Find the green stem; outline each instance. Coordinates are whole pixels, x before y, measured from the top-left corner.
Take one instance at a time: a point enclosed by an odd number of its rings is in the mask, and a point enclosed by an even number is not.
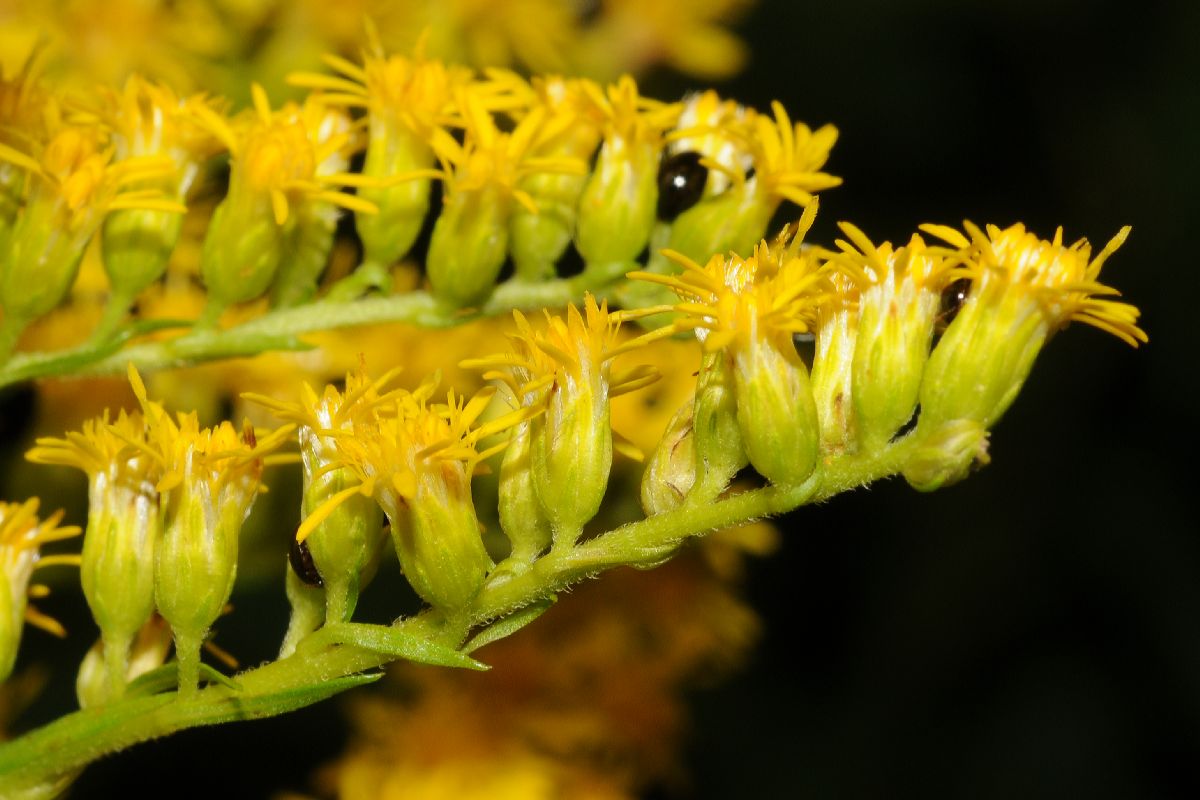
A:
[[[514,309],[529,310],[545,307],[560,307],[577,300],[583,291],[601,292],[602,288],[578,276],[534,285],[513,280],[500,285],[480,310],[445,310],[425,291],[339,302],[320,301],[297,307],[276,310],[252,320],[224,330],[199,323],[187,333],[166,340],[144,341],[116,350],[99,347],[95,341],[67,350],[44,353],[17,353],[5,364],[2,356],[6,343],[10,352],[20,332],[0,322],[0,387],[29,379],[65,376],[76,377],[123,374],[130,362],[141,371],[178,367],[217,359],[255,356],[271,350],[297,350],[309,347],[298,337],[316,332],[381,323],[406,322],[432,328],[449,327],[484,316],[508,314]]]

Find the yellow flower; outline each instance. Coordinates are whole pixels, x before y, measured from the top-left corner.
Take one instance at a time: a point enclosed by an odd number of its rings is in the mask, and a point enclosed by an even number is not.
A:
[[[926,225],[922,229],[956,246],[965,259],[963,266],[973,285],[971,295],[982,298],[1003,291],[1023,294],[1036,304],[1054,330],[1063,327],[1071,321],[1079,321],[1111,333],[1134,347],[1149,340],[1136,323],[1141,312],[1130,303],[1108,299],[1121,293],[1098,280],[1103,264],[1124,242],[1131,230],[1130,226],[1123,227],[1093,259],[1091,246],[1087,239],[1081,239],[1068,246],[1063,245],[1063,228],[1057,228],[1053,240],[1042,240],[1018,223],[1005,229],[989,224],[984,232],[967,221],[964,226],[971,239],[946,226]]]
[[[754,179],[777,205],[784,198],[804,207],[813,201],[815,192],[841,185],[843,179],[821,171],[839,134],[835,126],[827,124],[813,132],[805,123],[792,123],[782,103],[772,102],[773,118],[761,114],[755,118],[753,145],[755,174]]]
[[[896,249],[888,242],[876,246],[856,227],[848,223],[839,224],[850,241],[837,240],[841,252],[827,255],[845,275],[839,280],[841,307],[854,316],[855,333],[849,367],[851,378],[848,389],[855,417],[852,427],[861,444],[872,449],[883,446],[912,415],[916,406],[923,370],[929,354],[944,288],[956,277],[950,260],[929,247],[915,234],[905,246]],[[827,360],[829,351],[836,349],[822,341],[836,336],[840,327],[850,327],[838,317],[819,329],[817,349]]]
[[[71,466],[86,472],[89,482],[89,510],[81,560],[80,578],[84,595],[101,631],[104,644],[104,662],[111,696],[119,696],[125,682],[130,647],[137,633],[153,612],[155,551],[161,531],[159,499],[154,486],[161,478],[161,464],[147,452],[146,427],[141,413],[121,413],[111,423],[107,411],[101,417],[85,422],[81,431],[68,433],[65,438],[42,437],[25,457],[35,463]]]
[[[577,224],[579,200],[587,180],[587,174],[540,173],[526,176],[518,187],[528,194],[536,207],[536,214],[525,208],[515,209],[511,224],[511,253],[517,277],[535,281],[555,276],[555,265],[571,243]],[[525,109],[545,114],[547,130],[552,131],[533,151],[534,155],[566,157],[586,163],[595,152],[600,140],[604,117],[593,101],[594,90],[587,89],[588,81],[554,76],[534,77],[530,83],[512,73],[491,70],[488,75],[491,81],[507,89],[507,93],[524,100]]]
[[[438,379],[432,377],[413,392],[398,390],[387,395],[386,402],[357,403],[350,415],[350,425],[328,430],[338,447],[330,463],[351,471],[358,483],[334,494],[307,516],[296,535],[303,542],[339,506],[357,494],[373,496],[390,520],[393,541],[403,570],[414,590],[434,607],[452,612],[461,610],[477,592],[492,565],[482,541],[471,492],[471,478],[482,461],[505,446],[478,449],[480,440],[506,430],[529,415],[521,411],[481,424],[475,424],[489,403],[491,392],[481,392],[469,400],[450,393],[445,404],[429,403]]]
[[[374,204],[336,188],[373,183],[369,178],[346,172],[352,129],[347,116],[311,97],[302,105],[289,104],[272,112],[265,92],[257,84],[252,87],[254,112],[236,128],[204,108],[197,109],[202,119],[230,150],[232,159],[228,194],[214,213],[205,239],[201,269],[211,299],[206,321],[212,321],[229,304],[254,299],[275,283],[275,304],[292,304],[312,293],[332,243],[338,208],[369,214],[376,211]]]
[[[604,91],[591,83],[583,85],[604,118],[603,139],[597,160],[579,201],[579,219],[576,242],[585,263],[596,268],[632,261],[645,247],[656,221],[658,168],[664,132],[677,122],[681,108],[679,104],[665,104],[641,96],[634,79],[626,74]]]
[[[800,249],[801,242],[816,215],[816,203],[810,205],[798,225],[788,227],[772,246],[762,241],[749,258],[716,255],[703,267],[678,253],[667,253],[685,269],[679,276],[634,272],[629,277],[668,286],[682,301],[671,308],[680,315],[665,331],[694,330],[708,354],[700,377],[697,401],[706,421],[696,426],[699,467],[715,471],[697,478],[706,481],[704,493],[719,492],[737,469],[737,458],[721,466],[708,463],[707,453],[737,453],[742,446],[753,467],[775,483],[790,484],[804,480],[814,468],[818,441],[817,414],[807,369],[796,353],[792,335],[810,332],[829,296],[829,278],[812,253]],[[727,422],[731,410],[722,399],[731,387],[736,398],[736,416],[741,442],[734,441]],[[706,408],[711,399],[719,408]]]
[[[338,465],[339,443],[337,432],[354,435],[354,419],[395,400],[396,392],[384,391],[400,370],[395,369],[372,381],[362,369],[346,375],[344,392],[328,384],[320,396],[304,382],[301,401],[282,401],[259,394],[243,394],[244,398],[270,409],[276,417],[297,424],[303,477],[301,541],[293,542],[293,567],[308,554],[313,570],[296,571],[296,577],[306,583],[324,588],[320,612],[313,621],[349,621],[361,591],[372,576],[385,537],[380,507],[370,497],[351,491],[350,496],[340,495],[349,487],[358,488],[360,481],[351,469]],[[311,630],[289,629],[285,652]],[[333,498],[335,503],[316,525],[307,521]],[[293,612],[293,628],[300,625],[305,615]]]
[[[984,230],[965,222],[968,237],[949,227],[928,225],[922,228],[952,245],[951,258],[961,262],[960,271],[967,276],[971,284],[958,312],[932,353],[922,385],[920,425],[933,429],[952,420],[969,419],[990,429],[1016,397],[1038,353],[1048,337],[1074,319],[1104,330],[1134,346],[1148,338],[1137,325],[1138,309],[1130,304],[1109,298],[1119,292],[1099,281],[1100,271],[1107,258],[1121,246],[1130,229],[1124,227],[1094,259],[1086,238],[1064,246],[1061,227],[1052,240],[1042,240],[1019,224],[1003,229],[991,225]]]
[[[128,374],[146,423],[144,452],[157,463],[161,473],[155,490],[159,495],[163,529],[155,557],[155,601],[160,614],[172,625],[180,667],[180,690],[188,693],[197,687],[200,648],[213,622],[218,618],[231,592],[236,574],[239,532],[258,491],[264,464],[290,458],[270,456],[291,431],[290,425],[259,436],[247,422],[240,432],[226,421],[213,428],[201,428],[196,413],[179,413],[174,420],[161,405],[148,399],[144,384],[132,366]]]
[[[519,186],[526,176],[547,173],[582,175],[587,169],[582,159],[560,155],[542,156],[533,155],[540,145],[562,132],[569,121],[559,116],[548,126],[545,112],[536,107],[523,117],[510,134],[502,132],[476,92],[459,88],[456,99],[465,129],[465,139],[461,145],[444,130],[435,131],[432,144],[443,169],[444,195],[443,208],[434,227],[427,257],[427,271],[434,295],[457,307],[476,304],[488,296],[499,274],[508,250],[509,225],[514,201],[534,215],[539,209],[531,196]]]
[[[367,142],[362,175],[381,181],[381,185],[361,187],[359,196],[377,206],[379,214],[357,216],[356,226],[363,243],[365,263],[385,267],[399,260],[408,252],[421,230],[428,209],[431,178],[438,177],[432,145],[435,133],[456,120],[455,94],[474,80],[471,69],[445,65],[441,61],[424,58],[424,42],[419,42],[412,58],[398,55],[386,56],[378,41],[373,41],[364,55],[364,64],[360,67],[337,56],[326,56],[325,61],[338,75],[299,73],[289,76],[289,83],[321,90],[324,103],[365,108],[368,115]]]
[[[240,126],[241,133],[210,110],[197,109],[210,128],[224,143],[232,155],[230,194],[249,207],[268,201],[276,223],[281,226],[288,220],[290,206],[308,200],[324,201],[343,208],[370,213],[374,210],[371,205],[333,187],[359,185],[362,176],[346,172],[348,149],[353,145],[348,124],[315,97],[300,105],[289,103],[273,112],[264,89],[256,84],[252,88],[253,116]]]
[[[516,434],[529,439],[516,445],[516,453],[527,446],[529,454],[524,469],[512,475],[514,487],[502,488],[502,522],[509,522],[508,534],[522,538],[519,526],[533,523],[540,516],[552,524],[555,543],[569,547],[581,533],[584,524],[598,512],[608,481],[614,447],[640,460],[642,454],[620,438],[615,443],[610,423],[610,399],[652,383],[658,374],[641,366],[614,374],[612,361],[647,340],[647,336],[625,341],[619,336],[620,318],[587,294],[583,312],[571,305],[563,318],[546,314],[545,330],[536,330],[520,312],[514,312],[517,325],[510,354],[464,362],[485,370],[484,378],[501,380],[511,394],[513,403],[532,413],[545,410]],[[532,502],[534,493],[542,509],[528,508],[504,515],[504,494],[515,493]],[[533,493],[515,485],[532,480]]]
[[[44,596],[49,592],[44,586],[29,586],[30,576],[38,566],[79,562],[74,556],[40,556],[40,545],[78,535],[79,529],[73,526],[59,527],[62,511],[56,512],[40,522],[37,516],[39,501],[35,497],[22,503],[0,503],[0,683],[11,674],[21,636],[23,620],[63,637],[65,632],[60,624],[27,605],[27,596]]]
[[[120,209],[147,209],[181,214],[186,209],[157,190],[132,188],[169,173],[172,167],[167,158],[137,157],[114,161],[114,149],[105,143],[103,132],[98,127],[63,123],[58,105],[51,100],[44,109],[50,132],[48,142],[30,142],[30,154],[0,143],[0,160],[29,172],[23,206],[5,235],[5,246],[0,249],[0,303],[5,310],[0,355],[10,350],[20,332],[31,322],[54,308],[64,298],[75,278],[85,248],[108,212]]]
[[[217,117],[221,105],[203,95],[180,97],[168,87],[132,75],[121,92],[102,86],[100,104],[93,113],[97,120],[110,130],[117,158],[158,157],[168,159],[172,169],[143,183],[142,188],[160,189],[164,197],[184,204],[204,161],[222,148],[220,142],[200,119]],[[139,208],[109,214],[102,231],[103,263],[113,294],[100,335],[114,328],[138,294],[163,275],[182,232],[184,216],[160,210]]]

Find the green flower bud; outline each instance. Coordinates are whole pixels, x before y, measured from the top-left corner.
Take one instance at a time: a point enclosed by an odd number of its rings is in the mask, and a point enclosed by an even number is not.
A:
[[[418,595],[436,608],[451,612],[464,608],[474,598],[487,575],[494,565],[483,544],[471,494],[470,477],[464,465],[457,461],[430,465],[419,477],[414,494],[394,504],[385,502],[393,541],[403,572]]]
[[[554,277],[556,263],[571,243],[576,224],[578,204],[587,176],[540,174],[526,178],[521,187],[534,201],[539,209],[537,215],[521,207],[515,210],[510,221],[511,252],[516,275],[528,280],[537,281]]]
[[[555,543],[572,544],[588,521],[598,513],[607,486],[612,464],[613,446],[607,385],[598,374],[585,373],[578,379],[571,378],[550,390],[544,415],[531,422],[532,440],[531,465],[538,496],[545,514],[555,530]]]
[[[930,433],[922,433],[919,446],[906,461],[901,471],[908,483],[919,491],[930,492],[964,479],[973,469],[989,464],[987,430],[975,420],[961,419],[945,423]]]
[[[310,533],[303,543],[307,550],[314,570],[324,588],[326,620],[333,622],[350,621],[361,592],[373,577],[386,536],[383,526],[382,510],[372,498],[354,493],[343,502]],[[329,498],[359,483],[352,472],[344,468],[333,469],[317,474],[329,461],[319,455],[324,446],[320,438],[308,428],[301,428],[301,455],[304,468],[304,487],[302,503],[302,517],[307,518],[323,505]]]
[[[230,492],[218,492],[215,496],[211,483],[198,477],[186,479],[167,493],[164,499],[165,522],[156,557],[155,598],[160,613],[170,623],[179,653],[181,673],[181,690],[187,685],[184,673],[185,660],[191,656],[198,658],[198,650],[213,623],[220,615],[231,593],[236,575],[239,536],[242,525],[249,512],[252,496],[232,497]],[[247,489],[244,485],[239,493],[244,495]]]
[[[0,306],[5,311],[0,336],[0,358],[11,350],[24,327],[50,311],[65,297],[75,279],[84,250],[108,212],[123,209],[146,209],[177,213],[185,210],[178,204],[141,191],[127,192],[129,186],[142,180],[153,181],[173,169],[169,159],[131,158],[114,163],[98,128],[67,126],[57,119],[58,131],[34,158],[10,147],[0,148],[0,161],[29,172],[25,203],[7,231],[0,253]],[[48,120],[62,113],[51,103],[45,109]]]
[[[732,360],[727,351],[720,350],[704,354],[696,388],[693,419],[695,464],[700,491],[704,497],[713,498],[725,489],[734,476],[748,461],[738,418],[738,406]]]
[[[231,194],[218,205],[208,226],[202,248],[200,265],[201,273],[213,312],[219,312],[230,305],[254,299],[265,293],[274,279],[285,250],[287,232],[274,220],[269,204],[265,202],[249,203]]]
[[[842,230],[862,249],[858,253],[842,241],[843,252],[834,256],[864,280],[858,299],[857,337],[851,368],[851,389],[860,444],[871,451],[883,447],[914,413],[940,303],[940,294],[947,270],[941,257],[930,254],[920,237],[914,236],[906,246],[894,251],[889,242],[875,247],[860,230],[847,223],[841,223]]]
[[[865,448],[876,448],[885,444],[912,416],[916,407],[924,366],[928,356],[938,302],[937,293],[919,290],[909,281],[898,287],[891,283],[874,285],[863,291],[860,302],[859,334],[852,365],[851,395],[854,401],[859,435]]]
[[[169,212],[141,209],[115,211],[107,216],[102,228],[101,241],[103,252],[103,264],[114,294],[126,304],[163,275],[181,235],[183,215]]]
[[[854,407],[852,370],[857,346],[858,327],[857,310],[854,305],[858,289],[842,276],[835,276],[836,298],[820,308],[816,330],[816,346],[811,375],[811,389],[819,423],[821,450],[828,455],[835,455],[854,450],[857,446],[858,434]]]
[[[658,143],[610,139],[601,146],[597,162],[585,186],[579,201],[579,215],[576,244],[586,264],[601,266],[632,261],[643,251],[656,221],[658,152]]]
[[[408,253],[421,231],[429,206],[431,178],[423,174],[435,166],[434,154],[427,143],[385,111],[372,113],[362,175],[379,181],[380,185],[359,188],[359,196],[378,207],[378,214],[355,216],[356,229],[362,242],[365,262],[388,265],[398,262]],[[411,173],[415,175],[407,180],[397,180]]]
[[[688,402],[675,413],[654,453],[648,462],[641,483],[641,503],[648,517],[671,510],[682,505],[695,483],[697,470],[695,439],[693,428],[693,402]]]
[[[498,506],[500,525],[513,546],[510,557],[515,565],[529,565],[551,545],[552,529],[538,498],[531,460],[532,440],[531,423],[525,422],[513,431],[501,465],[499,477],[499,501]]]
[[[154,609],[155,544],[160,534],[158,499],[151,483],[137,473],[146,471],[137,462],[148,459],[143,455],[128,460],[126,468],[116,463],[113,470],[92,475],[89,491],[89,512],[83,547],[80,577],[85,598],[100,629],[106,648],[105,658],[117,696],[125,676],[129,648],[137,632],[150,617]]]
[[[477,464],[496,450],[476,452],[475,443],[528,417],[523,411],[475,426],[493,394],[485,390],[467,402],[451,393],[446,404],[428,404],[437,379],[424,383],[414,392],[395,391],[379,401],[366,403],[353,415],[349,426],[333,429],[337,447],[337,463],[352,471],[362,484],[339,491],[308,517],[305,527],[311,527],[356,493],[373,496],[389,519],[392,538],[403,571],[415,591],[433,607],[452,614],[469,605],[494,565],[483,543],[471,493],[471,478]],[[297,538],[304,538],[304,526]]]
[[[818,414],[807,370],[788,338],[781,342],[779,337],[764,337],[734,349],[734,372],[737,400],[737,417],[746,453],[752,466],[767,479],[778,485],[796,485],[807,479],[816,467],[819,451]]]
[[[74,233],[63,230],[57,220],[59,213],[54,203],[32,199],[8,232],[5,249],[0,255],[0,302],[5,314],[4,327],[23,327],[52,310],[62,301],[74,282],[84,251],[92,230]]]
[[[263,465],[263,455],[278,446],[291,429],[285,426],[259,440],[247,421],[240,434],[228,421],[210,429],[200,427],[195,411],[172,418],[160,405],[149,400],[140,377],[130,368],[130,379],[146,420],[148,449],[155,453],[163,474],[156,487],[161,498],[162,532],[155,555],[154,589],[157,608],[172,628],[179,667],[179,688],[184,694],[196,691],[199,679],[200,649],[213,622],[219,617],[231,592],[236,575],[239,534],[258,491]]]
[[[479,191],[458,192],[447,195],[442,211],[434,227],[427,257],[427,273],[434,296],[454,308],[474,306],[486,299],[494,287],[506,257],[511,200],[495,189],[486,188]]]
[[[26,457],[34,463],[67,465],[84,470],[89,480],[89,511],[80,564],[80,579],[84,595],[101,632],[104,648],[104,664],[111,683],[106,691],[109,697],[119,697],[125,684],[130,647],[136,635],[154,611],[155,550],[161,531],[159,498],[154,486],[161,476],[159,463],[147,453],[146,425],[141,413],[121,413],[112,424],[106,414],[84,423],[82,431],[65,438],[41,438]]]

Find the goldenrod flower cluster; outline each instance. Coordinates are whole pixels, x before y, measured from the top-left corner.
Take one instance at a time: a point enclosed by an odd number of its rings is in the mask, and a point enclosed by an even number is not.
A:
[[[926,225],[903,244],[877,243],[849,222],[831,248],[806,242],[824,191],[841,184],[826,168],[838,130],[795,122],[778,102],[765,114],[707,90],[671,103],[646,97],[630,74],[605,81],[453,65],[440,59],[442,31],[421,36],[403,55],[386,49],[383,20],[360,54],[326,54],[326,70],[290,74],[305,96],[274,105],[262,84],[248,84],[249,109],[203,93],[185,95],[136,74],[120,87],[71,94],[42,80],[40,50],[0,83],[0,385],[47,374],[106,373],[127,368],[138,409],[103,414],[62,437],[39,438],[29,460],[81,469],[89,479],[80,582],[102,637],[79,671],[79,699],[99,714],[178,687],[156,735],[203,720],[283,712],[349,687],[353,677],[397,658],[482,669],[471,653],[531,623],[571,583],[615,565],[654,566],[675,555],[685,538],[781,512],[893,474],[926,491],[952,483],[986,460],[989,433],[1016,397],[1044,343],[1073,320],[1091,324],[1135,346],[1146,339],[1135,307],[1118,299],[1099,271],[1129,233],[1126,227],[1095,257],[1087,240],[1043,239],[1022,227]],[[397,367],[373,378],[363,364],[340,382],[245,396],[285,424],[269,430],[223,421],[205,428],[197,411],[172,414],[148,392],[137,370],[304,346],[301,334],[396,320],[432,327],[512,314],[512,326],[480,328],[508,346],[458,362],[491,386],[441,394],[437,372],[402,388]],[[304,478],[286,588],[293,615],[277,661],[231,682],[200,663],[201,650],[234,589],[240,536],[269,464],[298,460],[277,452],[294,433]],[[39,544],[74,532],[37,518],[34,500],[0,509],[0,676],[12,667],[28,587]],[[665,372],[672,376],[664,430],[636,431],[649,453],[640,486],[641,519],[604,515],[623,485],[613,478],[616,455],[640,461],[644,453],[614,429],[613,399],[649,387]],[[22,334],[69,299],[94,242],[109,285],[107,304],[87,342],[47,354],[21,348]],[[609,2],[603,13],[643,19],[646,36],[708,42],[727,61],[737,60],[737,44],[714,27],[737,3]],[[375,575],[389,539],[404,579],[425,605],[419,614],[383,627],[354,621],[361,592]],[[150,319],[138,302],[182,287],[190,303],[187,320]],[[693,383],[677,363],[655,369],[650,347],[679,348],[688,341],[700,363]],[[509,32],[459,31],[467,49],[495,50]],[[477,477],[494,471],[495,509],[483,507]],[[800,218],[767,239],[774,217],[796,207]],[[462,20],[488,16],[478,3],[453,3]],[[551,52],[525,40],[523,59],[550,60]],[[695,69],[678,48],[661,46],[663,57]],[[417,344],[449,356],[428,333]],[[166,666],[168,628],[177,654]]]
[[[194,689],[198,678],[199,650],[231,594],[237,566],[238,534],[259,489],[263,465],[291,428],[257,434],[247,423],[240,432],[227,422],[212,428],[201,427],[195,412],[171,417],[161,405],[149,399],[136,371],[129,373],[142,410],[110,420],[107,414],[63,438],[41,438],[27,456],[36,463],[65,465],[83,470],[89,477],[89,510],[81,566],[81,584],[102,636],[106,691],[90,690],[90,697],[118,698],[130,677],[128,657],[136,639],[155,611],[171,625],[180,666],[181,687]]]

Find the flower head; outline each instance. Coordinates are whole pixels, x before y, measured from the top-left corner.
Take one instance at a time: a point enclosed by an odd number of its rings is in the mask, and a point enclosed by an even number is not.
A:
[[[444,404],[429,402],[437,384],[436,378],[425,381],[413,392],[395,391],[384,402],[358,408],[348,427],[329,432],[337,441],[337,455],[332,463],[351,471],[357,483],[334,495],[308,516],[296,535],[302,540],[339,506],[358,493],[374,497],[389,518],[393,540],[403,570],[416,592],[434,607],[455,610],[463,607],[475,595],[493,564],[482,542],[471,493],[471,478],[484,459],[504,446],[480,449],[480,440],[511,427],[527,415],[518,413],[477,425],[490,399],[490,391],[481,393],[468,400],[451,392]]]
[[[790,343],[792,335],[810,333],[815,326],[819,309],[832,293],[828,272],[811,252],[800,250],[800,244],[815,218],[816,208],[814,203],[795,226],[789,226],[773,244],[761,242],[750,257],[715,255],[703,266],[678,253],[668,252],[667,256],[684,268],[680,275],[663,275],[645,272],[630,273],[630,278],[663,285],[671,289],[681,301],[671,308],[681,316],[672,325],[677,330],[693,330],[708,352],[720,350],[732,344],[742,348],[759,339]]]
[[[291,426],[258,433],[246,421],[240,431],[227,421],[212,428],[201,428],[196,412],[178,413],[173,419],[160,404],[148,399],[146,388],[137,372],[130,366],[129,377],[146,425],[145,441],[137,446],[158,465],[158,481],[154,488],[161,504],[162,532],[155,554],[154,585],[157,610],[171,625],[180,662],[180,690],[193,691],[198,679],[199,649],[212,623],[218,618],[232,590],[236,573],[239,533],[259,489],[263,466],[280,458],[269,456],[291,432]]]
[[[461,145],[445,131],[434,132],[433,147],[442,166],[442,178],[445,189],[444,207],[432,232],[426,267],[434,294],[455,306],[473,305],[486,297],[496,282],[507,253],[510,221],[514,202],[535,215],[539,210],[531,195],[520,186],[525,177],[540,174],[584,174],[586,167],[581,159],[564,155],[534,156],[540,145],[562,131],[565,120],[559,118],[553,128],[547,125],[546,113],[536,108],[521,119],[511,133],[503,133],[477,93],[460,88],[457,98],[465,130],[465,140]]]
[[[62,511],[56,512],[42,521],[37,516],[39,502],[36,497],[21,504],[0,502],[0,682],[7,678],[13,668],[24,620],[59,636],[66,635],[60,624],[27,605],[27,596],[43,596],[48,593],[45,587],[29,586],[30,577],[37,567],[57,563],[77,563],[73,556],[42,557],[39,551],[40,545],[78,535],[79,529],[73,526],[59,527]]]
[[[827,124],[813,132],[805,123],[793,123],[781,103],[772,102],[773,116],[760,115],[755,119],[753,140],[755,179],[776,203],[786,199],[801,206],[810,205],[816,192],[841,185],[842,179],[821,171],[839,134],[835,126]]]
[[[400,370],[395,369],[374,380],[363,369],[347,374],[343,391],[329,384],[320,395],[304,382],[300,401],[285,401],[250,393],[243,397],[270,409],[277,417],[297,424],[303,474],[302,523],[291,553],[311,559],[311,569],[297,570],[288,578],[323,587],[323,613],[313,621],[349,621],[361,590],[372,577],[384,539],[381,508],[372,498],[361,493],[359,476],[351,469],[340,465],[339,435],[353,435],[355,418],[361,419],[395,399],[397,392],[386,389]],[[305,614],[294,610],[285,651],[300,637],[312,631]]]
[[[962,269],[972,282],[972,295],[982,296],[999,291],[1019,293],[1029,298],[1056,330],[1073,321],[1079,321],[1111,333],[1134,347],[1149,340],[1136,323],[1141,312],[1131,304],[1109,298],[1120,294],[1116,289],[1099,281],[1100,272],[1105,262],[1124,242],[1131,230],[1130,226],[1123,227],[1093,259],[1091,243],[1081,238],[1069,246],[1064,245],[1062,228],[1057,228],[1053,240],[1042,240],[1019,223],[1004,229],[991,225],[982,230],[968,221],[963,225],[970,238],[951,228],[935,225],[922,226],[923,230],[951,244],[963,260]]]
[[[68,433],[64,438],[41,437],[26,456],[33,463],[73,466],[85,472],[89,480],[89,508],[81,562],[80,579],[86,600],[100,628],[105,647],[105,667],[114,696],[119,695],[126,679],[129,649],[137,633],[153,613],[155,551],[161,531],[159,499],[154,486],[161,478],[161,463],[148,453],[147,429],[141,412],[121,413],[111,422],[107,410],[102,416],[85,422],[81,431]]]
[[[818,439],[817,414],[807,369],[793,346],[793,335],[812,331],[831,292],[830,277],[811,252],[799,249],[817,209],[813,203],[796,226],[788,226],[772,246],[762,241],[749,258],[715,256],[703,267],[678,254],[668,254],[682,265],[685,271],[677,276],[633,272],[630,277],[668,286],[681,300],[670,308],[680,315],[666,330],[694,330],[708,354],[699,380],[695,412],[701,423],[696,426],[696,447],[701,463],[711,460],[707,453],[723,450],[737,453],[742,446],[753,467],[776,484],[793,484],[805,480],[815,467]],[[712,477],[719,492],[738,465],[735,457]],[[730,433],[734,412],[741,441]]]
[[[172,172],[170,160],[158,157],[135,157],[114,161],[114,148],[106,142],[104,132],[97,126],[64,123],[58,106],[52,102],[45,107],[50,135],[45,143],[31,143],[29,153],[0,143],[0,160],[28,172],[23,206],[6,232],[6,245],[0,253],[0,304],[5,310],[4,335],[0,350],[11,347],[20,331],[29,323],[53,309],[67,293],[75,279],[86,246],[109,212],[121,209],[145,209],[180,214],[186,209],[154,188],[136,188]]]
[[[1019,224],[1003,229],[990,225],[984,230],[965,222],[966,236],[950,227],[926,225],[922,228],[952,245],[946,255],[958,262],[970,285],[955,316],[933,351],[921,389],[921,425],[936,427],[958,419],[973,420],[990,429],[1015,398],[1046,338],[1076,319],[1109,332],[1133,346],[1148,339],[1136,323],[1140,311],[1131,304],[1110,299],[1117,291],[1099,281],[1100,268],[1126,237],[1130,228],[1123,228],[1094,259],[1086,239],[1064,246],[1061,227],[1052,240],[1039,239]]]
[[[610,399],[646,385],[658,377],[653,370],[641,367],[615,373],[611,364],[616,357],[638,346],[645,338],[629,340],[619,337],[620,316],[609,312],[606,305],[586,294],[583,312],[571,305],[563,318],[546,313],[545,327],[537,330],[521,313],[515,312],[517,331],[510,338],[513,346],[508,354],[463,363],[485,370],[484,378],[499,380],[511,393],[513,402],[535,417],[516,434],[529,439],[516,445],[518,451],[527,446],[528,456],[522,473],[512,475],[513,480],[531,481],[541,513],[554,525],[556,540],[573,542],[586,522],[596,514],[608,482],[614,444],[610,421]],[[640,459],[641,454],[620,439],[614,446]],[[540,511],[531,507],[525,516],[534,520]],[[533,497],[523,490],[520,494],[533,502]]]
[[[844,417],[836,424],[853,431],[862,444],[870,448],[884,445],[913,414],[945,287],[957,276],[953,262],[914,234],[907,244],[896,249],[889,241],[876,246],[857,226],[840,223],[847,240],[838,239],[839,253],[823,253],[842,273],[836,281],[838,303],[832,304],[817,337],[817,350],[823,377],[836,372],[843,380],[829,382],[833,392],[842,392],[839,406],[848,410],[847,396],[853,405],[853,420]]]

